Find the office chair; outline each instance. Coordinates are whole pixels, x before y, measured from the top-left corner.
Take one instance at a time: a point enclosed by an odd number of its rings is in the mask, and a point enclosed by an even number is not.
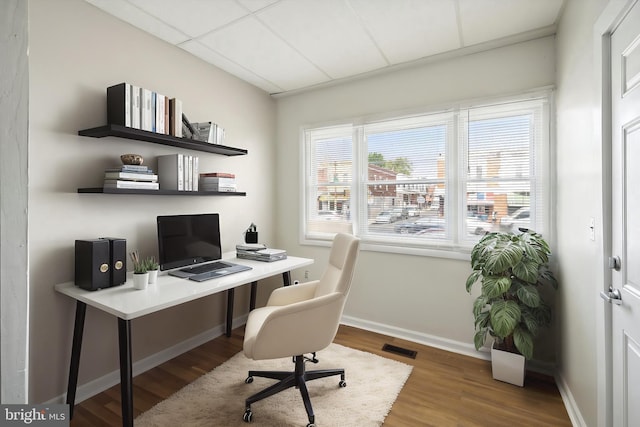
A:
[[[340,375],[339,387],[346,387],[344,369],[305,371],[305,362],[317,360],[305,358],[305,354],[314,353],[323,349],[330,345],[335,337],[352,280],[359,247],[359,239],[347,234],[337,234],[333,241],[328,264],[320,280],[276,289],[272,292],[265,307],[258,308],[250,312],[246,325],[243,349],[247,357],[256,360],[274,359],[292,356],[295,367],[295,371],[249,371],[246,383],[251,383],[254,377],[263,377],[280,381],[246,399],[245,412],[243,418],[245,422],[251,422],[253,415],[250,405],[291,387],[299,388],[309,420],[307,427],[315,427],[315,418],[305,382],[336,375]]]

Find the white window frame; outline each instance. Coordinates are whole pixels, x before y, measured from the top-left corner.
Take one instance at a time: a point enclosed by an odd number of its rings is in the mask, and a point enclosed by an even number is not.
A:
[[[493,110],[493,118],[501,109],[513,116],[513,104],[525,109],[528,104],[542,104],[534,108],[541,117],[537,117],[539,126],[536,130],[536,139],[531,150],[531,188],[530,195],[532,206],[536,206],[531,213],[533,228],[544,235],[548,241],[553,241],[552,230],[552,161],[550,146],[552,142],[551,121],[553,94],[551,87],[501,99],[473,101],[402,115],[394,114],[372,120],[362,117],[327,126],[309,125],[301,127],[302,148],[301,153],[301,199],[302,211],[300,229],[300,244],[328,246],[335,233],[315,233],[307,231],[307,222],[312,201],[310,196],[311,166],[309,133],[320,131],[328,132],[351,127],[353,167],[351,185],[351,209],[354,213],[351,217],[351,233],[362,238],[363,249],[367,250],[460,259],[467,259],[475,240],[466,238],[465,225],[462,216],[467,212],[466,182],[459,170],[467,167],[465,156],[468,141],[465,132],[460,132],[462,123],[461,111],[486,107]],[[446,171],[445,175],[447,220],[447,238],[440,242],[433,240],[416,241],[402,236],[374,234],[367,229],[367,198],[368,172],[368,151],[364,135],[364,128],[383,128],[391,126],[395,130],[402,124],[409,126],[424,119],[444,120],[452,115],[450,134],[452,140],[446,144]],[[423,180],[412,180],[408,183],[417,183]]]

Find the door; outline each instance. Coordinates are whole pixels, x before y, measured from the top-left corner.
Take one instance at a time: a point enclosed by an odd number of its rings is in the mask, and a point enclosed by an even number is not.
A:
[[[613,419],[613,426],[640,426],[640,3],[636,3],[611,35],[612,152],[612,249],[614,257],[610,263],[612,290],[605,296],[612,304]]]

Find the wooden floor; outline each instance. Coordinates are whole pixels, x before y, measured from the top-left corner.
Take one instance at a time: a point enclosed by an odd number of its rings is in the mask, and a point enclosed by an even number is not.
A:
[[[523,388],[492,380],[489,362],[342,325],[334,342],[347,346],[404,362],[414,366],[413,371],[384,422],[384,426],[493,426],[572,426],[553,379],[537,374],[528,374]],[[222,336],[134,378],[134,416],[138,415],[227,360],[242,349],[243,328],[235,329],[230,338]],[[121,426],[120,409],[120,389],[118,385],[83,402],[76,406],[71,426]],[[417,357],[413,359],[380,350],[385,343],[417,351]]]

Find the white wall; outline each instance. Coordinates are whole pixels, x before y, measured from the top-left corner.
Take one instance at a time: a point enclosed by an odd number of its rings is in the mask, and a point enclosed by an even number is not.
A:
[[[74,240],[110,236],[126,238],[128,249],[138,249],[144,255],[157,254],[155,219],[160,214],[220,212],[224,251],[232,250],[243,237],[242,233],[252,221],[259,225],[262,239],[273,242],[275,147],[275,103],[267,94],[173,47],[118,20],[81,0],[30,0],[29,6],[30,72],[29,223],[30,287],[31,305],[30,402],[45,402],[65,392],[75,307],[70,299],[54,292],[54,284],[74,280]],[[246,197],[132,196],[77,194],[76,188],[100,186],[104,169],[118,166],[120,153],[140,153],[155,168],[154,156],[176,152],[175,148],[115,138],[96,139],[77,136],[78,130],[106,124],[106,87],[125,81],[182,99],[185,112],[192,121],[212,120],[220,124],[227,130],[227,145],[249,149],[249,155],[230,158],[198,152],[183,152],[200,156],[201,171],[224,171],[236,173],[239,189],[248,193]],[[226,305],[223,296],[216,296],[132,321],[134,361],[187,339],[222,323]],[[87,312],[84,343],[80,369],[80,385],[118,369],[116,319],[91,308]],[[236,297],[236,315],[246,310],[248,292],[244,289]]]
[[[553,36],[537,40],[406,69],[344,84],[280,98],[277,102],[278,112],[278,201],[277,205],[278,245],[300,255],[315,258],[317,262],[309,269],[313,277],[317,277],[326,261],[327,249],[313,246],[301,246],[299,242],[300,181],[298,165],[301,151],[300,129],[302,125],[381,113],[441,105],[460,100],[505,95],[553,84],[555,80],[555,53]],[[473,321],[471,311],[473,298],[466,293],[464,284],[470,270],[468,261],[363,251],[360,256],[351,293],[344,314],[363,325],[418,340],[473,352]],[[536,358],[548,361],[553,360],[553,346],[540,342],[536,349]]]
[[[28,396],[28,279],[27,273],[28,257],[27,191],[28,187],[27,165],[28,131],[28,68],[27,3],[19,0],[11,0],[0,3],[0,93],[0,294],[1,336],[0,340],[3,344],[0,352],[1,374],[0,402],[5,403],[26,403]]]
[[[575,407],[577,425],[596,426],[598,421],[597,371],[606,368],[597,364],[597,328],[603,326],[596,324],[597,304],[602,304],[597,291],[602,288],[602,177],[602,142],[597,136],[600,85],[596,69],[594,37],[594,25],[607,0],[570,0],[567,4],[557,34],[558,63],[557,80],[558,89],[557,106],[557,251],[559,266],[558,277],[561,284],[558,301],[560,348],[558,376],[562,387],[566,388]],[[596,220],[596,241],[591,241],[589,235],[589,218]]]

